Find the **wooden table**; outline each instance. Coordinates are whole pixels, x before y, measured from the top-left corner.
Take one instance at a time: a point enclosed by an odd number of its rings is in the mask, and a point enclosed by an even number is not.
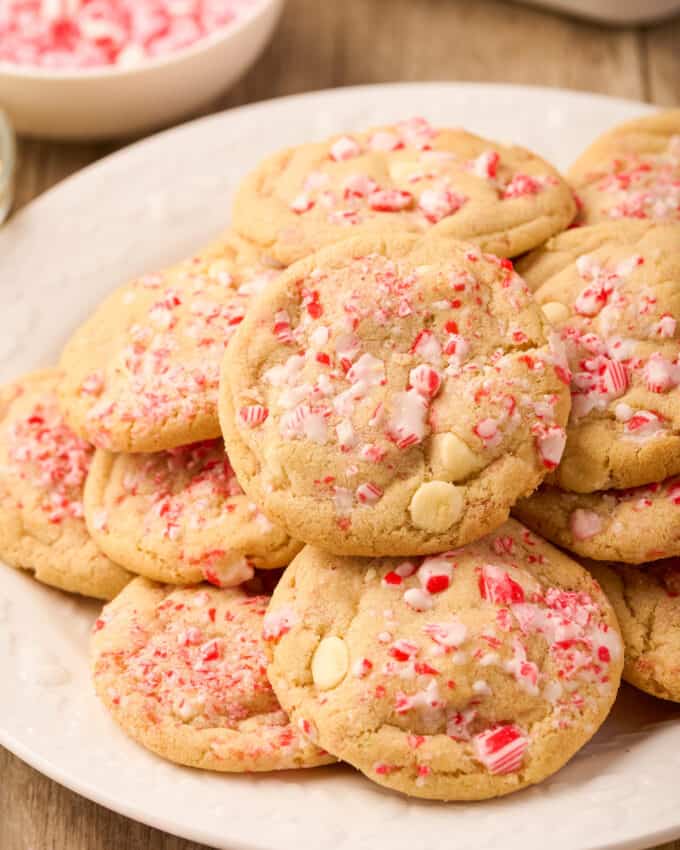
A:
[[[566,87],[643,100],[664,106],[680,106],[680,19],[646,28],[610,29],[507,2],[484,0],[290,0],[274,42],[246,78],[213,106],[217,110],[272,97],[329,87],[393,81],[455,80],[496,81]],[[0,850],[200,850],[199,845],[175,838],[120,817],[58,786],[0,748]],[[120,147],[115,144],[61,144],[24,140],[20,143],[17,206],[21,206],[69,174]],[[662,850],[680,850],[679,841]]]

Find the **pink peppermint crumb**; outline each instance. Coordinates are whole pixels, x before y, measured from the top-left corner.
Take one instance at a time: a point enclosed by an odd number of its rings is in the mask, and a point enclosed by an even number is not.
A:
[[[128,67],[187,48],[215,31],[231,24],[253,6],[254,0],[7,0],[0,8],[0,62],[59,70],[85,69],[107,66]]]
[[[29,414],[13,424],[8,452],[9,464],[15,474],[22,480],[28,482],[42,492],[41,507],[50,522],[57,524],[68,518],[83,518],[82,491],[93,453],[92,447],[70,430],[63,420],[54,399],[48,397],[44,401],[36,403]]]

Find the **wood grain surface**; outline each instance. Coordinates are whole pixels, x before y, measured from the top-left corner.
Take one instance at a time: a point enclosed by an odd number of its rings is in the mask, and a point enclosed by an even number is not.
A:
[[[269,98],[328,87],[398,81],[451,80],[488,81],[557,86],[643,100],[663,106],[680,106],[680,19],[644,28],[610,28],[498,0],[289,0],[274,41],[250,73],[207,112]],[[200,846],[143,826],[105,810],[50,781],[0,748],[0,850],[200,850]],[[17,209],[73,172],[120,147],[122,143],[66,145],[32,140],[20,141],[16,205]],[[662,850],[680,850],[678,841]]]

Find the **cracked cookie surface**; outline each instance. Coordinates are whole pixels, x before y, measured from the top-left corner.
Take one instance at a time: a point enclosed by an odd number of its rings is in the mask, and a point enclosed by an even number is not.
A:
[[[513,514],[537,533],[554,543],[582,556],[599,560],[613,560],[633,564],[638,564],[670,557],[680,556],[680,478],[672,478],[662,482],[624,490],[610,490],[587,494],[570,493],[545,484],[530,497],[517,503],[513,509]]]
[[[609,131],[599,138],[578,158],[569,171],[569,180],[574,187],[579,201],[578,221],[589,225],[608,220],[645,219],[672,222],[680,222],[680,110],[669,110],[622,124]]]
[[[56,393],[59,375],[55,369],[32,373],[17,381],[0,389],[0,558],[12,566],[32,572],[37,580],[62,590],[109,600],[132,578],[131,574],[109,559],[99,548],[89,534],[83,516],[83,489],[94,449],[70,430],[59,411]]]
[[[261,637],[262,621],[269,596],[250,596],[241,589],[217,589],[206,585],[178,588],[137,578],[105,608],[95,624],[92,640],[93,678],[97,694],[126,733],[139,743],[166,759],[192,767],[225,772],[265,771],[327,764],[335,760],[304,738],[290,723],[267,681],[265,645]]]
[[[342,554],[424,554],[463,544],[502,524],[516,499],[531,492],[559,461],[565,440],[564,426],[569,405],[562,348],[546,339],[551,329],[509,261],[481,253],[475,246],[404,235],[387,239],[355,239],[327,249],[290,267],[254,302],[225,355],[220,393],[220,417],[227,450],[242,487],[272,520],[282,525],[293,537]]]
[[[290,565],[275,590],[264,621],[264,633],[271,646],[270,681],[285,710],[310,739],[360,770],[374,781],[410,795],[443,800],[481,799],[505,794],[537,782],[556,771],[593,735],[608,713],[618,689],[623,661],[623,648],[614,614],[602,591],[586,570],[512,520],[494,533],[462,549],[420,559],[361,559],[335,556],[307,546]]]
[[[680,702],[680,561],[677,558],[641,567],[616,564],[587,563],[588,568],[602,586],[617,614],[625,647],[624,679],[638,688],[659,698]]]
[[[516,146],[506,147],[459,129],[436,129],[420,118],[389,126],[341,136],[281,151],[265,160],[241,185],[234,204],[234,228],[262,246],[287,265],[327,245],[355,235],[386,236],[399,231],[424,232],[475,242],[484,250],[503,256],[515,256],[536,246],[571,223],[576,211],[570,190],[555,168],[531,152]]]
[[[625,221],[575,229],[559,235],[521,261],[517,266],[565,345],[570,368],[572,404],[565,451],[559,467],[549,478],[562,489],[580,492],[626,488],[661,481],[680,472],[680,225]]]
[[[134,572],[158,581],[177,584],[191,584],[205,580],[219,587],[235,586],[253,577],[254,568],[275,568],[287,565],[302,546],[266,518],[244,493],[239,485],[220,438],[152,454],[114,454],[100,449],[96,451],[86,482],[84,502],[86,519],[91,534],[104,552]]]
[[[251,297],[276,275],[276,270],[266,264],[261,252],[246,241],[228,233],[221,242],[161,273],[146,274],[115,290],[71,337],[63,351],[60,364],[65,374],[59,388],[60,400],[68,423],[79,435],[99,447],[118,452],[153,452],[219,436],[217,405],[219,368],[226,345],[244,316]]]

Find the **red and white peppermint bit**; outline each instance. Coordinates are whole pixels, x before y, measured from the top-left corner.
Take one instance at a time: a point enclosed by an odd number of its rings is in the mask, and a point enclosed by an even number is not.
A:
[[[439,556],[431,556],[424,559],[417,573],[422,589],[431,594],[435,594],[443,592],[450,586],[455,566],[452,556],[444,555]]]
[[[545,427],[541,425],[536,428],[536,440],[539,454],[545,467],[550,470],[555,469],[559,464],[566,445],[566,433],[565,429],[555,426]]]
[[[512,643],[513,653],[512,658],[506,661],[503,666],[506,671],[512,674],[522,689],[528,693],[534,695],[538,695],[540,691],[538,686],[540,674],[538,666],[535,662],[528,660],[527,651],[526,647],[517,637]]]
[[[373,668],[372,662],[366,658],[359,658],[352,667],[352,674],[357,678],[364,678],[369,675]]]
[[[674,505],[680,506],[680,483],[677,479],[667,483],[668,491],[668,497]]]
[[[517,173],[505,187],[502,194],[503,199],[512,199],[524,197],[537,194],[547,185],[557,183],[556,179],[551,177],[534,177],[521,173]]]
[[[374,134],[370,140],[369,145],[369,149],[377,151],[393,151],[404,147],[404,142],[397,133],[386,131],[379,131]]]
[[[467,627],[458,619],[453,618],[446,623],[428,623],[423,627],[423,631],[438,645],[448,650],[460,647],[464,642],[468,634]]]
[[[650,437],[656,436],[664,427],[664,421],[661,416],[653,412],[646,410],[628,411],[630,410],[622,411],[622,406],[617,406],[616,412],[617,418],[624,423],[624,433],[634,438],[644,440]]]
[[[249,405],[239,408],[239,417],[247,426],[254,428],[264,423],[269,415],[269,412],[267,408],[261,405]]]
[[[350,137],[346,136],[342,136],[333,143],[330,148],[330,155],[333,160],[337,161],[341,161],[353,158],[357,156],[361,153],[361,149],[358,143]]]
[[[497,175],[498,167],[500,160],[500,156],[497,151],[490,151],[484,152],[469,164],[470,170],[479,177],[489,180],[495,180]]]
[[[237,586],[246,582],[253,578],[255,571],[249,559],[245,556],[237,553],[231,556],[227,550],[219,549],[201,553],[203,579],[214,586],[221,588]],[[221,559],[222,563],[213,563]]]
[[[649,357],[644,368],[644,375],[647,388],[650,392],[659,393],[665,393],[674,388],[680,384],[680,362],[674,362],[666,358],[660,353],[656,352]]]
[[[291,328],[291,322],[288,314],[284,309],[276,313],[274,317],[273,333],[278,340],[285,343],[294,342],[294,339]]]
[[[403,599],[407,606],[417,611],[426,611],[433,607],[434,603],[429,592],[425,590],[415,587],[411,587],[406,590],[403,595]]]
[[[661,338],[672,338],[675,334],[677,326],[677,321],[670,313],[664,313],[652,327],[652,332],[654,336]]]
[[[421,194],[418,202],[418,206],[429,222],[436,223],[445,218],[455,213],[463,206],[467,199],[466,197],[450,190],[446,189],[442,190],[428,189]]]
[[[602,382],[604,391],[610,398],[614,399],[624,394],[628,387],[630,379],[627,367],[623,364],[615,361],[609,360],[602,365]]]
[[[439,363],[441,356],[442,348],[441,344],[432,330],[428,329],[422,329],[416,336],[411,348],[412,352],[423,358],[426,362],[433,363]]]
[[[362,504],[373,504],[381,498],[383,494],[383,490],[377,485],[371,482],[368,482],[361,485],[357,488],[356,495],[358,502]]]
[[[268,612],[264,618],[262,632],[263,638],[267,641],[277,641],[299,622],[299,617],[296,611],[290,607],[282,607]]]
[[[100,395],[105,385],[105,379],[101,370],[88,375],[81,383],[81,392],[88,395],[96,396]]]
[[[315,206],[315,203],[310,196],[305,193],[300,193],[290,202],[290,209],[294,212],[300,214],[307,212]]]
[[[603,523],[601,517],[595,512],[581,509],[577,509],[571,514],[570,521],[570,527],[572,535],[576,540],[581,541],[589,539],[595,536],[603,530]]]
[[[375,180],[364,175],[353,175],[346,179],[344,186],[343,195],[345,199],[360,198],[366,198],[379,188]]]
[[[399,212],[412,206],[414,199],[412,194],[406,191],[393,189],[389,190],[382,190],[378,189],[371,193],[368,198],[369,207],[373,210],[379,212]]]
[[[524,602],[525,596],[523,587],[502,568],[491,564],[481,566],[479,580],[479,588],[481,596],[494,604],[507,604]]]
[[[417,655],[419,651],[418,645],[403,639],[399,639],[393,643],[389,650],[389,654],[397,660],[405,662]]]
[[[485,445],[490,446],[497,445],[503,437],[499,434],[498,420],[488,417],[479,421],[473,429],[475,434],[482,440]]]
[[[474,752],[477,759],[493,774],[503,774],[512,773],[520,770],[529,741],[526,734],[517,726],[513,724],[508,724],[494,727],[473,737]]]
[[[395,443],[398,448],[403,450],[418,444],[422,441],[426,433],[427,402],[420,393],[414,389],[399,393],[394,396],[392,406],[393,412],[388,424],[387,437]]]
[[[417,392],[429,399],[434,398],[440,390],[442,383],[442,379],[440,373],[428,365],[422,364],[410,371],[410,383]]]
[[[118,0],[6,0],[0,13],[0,61],[59,70],[107,66],[130,67],[186,48],[217,30],[232,24],[253,6],[253,0]]]

